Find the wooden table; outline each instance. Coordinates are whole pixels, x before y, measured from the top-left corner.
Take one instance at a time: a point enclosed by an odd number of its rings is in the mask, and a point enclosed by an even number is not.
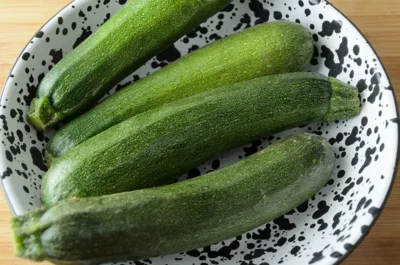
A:
[[[393,83],[397,98],[400,99],[400,0],[330,0],[335,5],[353,21],[367,37],[377,51],[386,67]],[[69,2],[69,0],[42,0],[38,1],[26,0],[0,0],[0,89],[2,88],[15,60],[33,34],[52,16]],[[342,264],[347,265],[400,265],[400,257],[399,253],[400,247],[400,180],[395,184],[390,198],[379,220],[365,240]],[[7,206],[3,195],[0,195],[0,265],[25,265],[33,263],[14,257],[10,236],[9,223],[11,213]]]

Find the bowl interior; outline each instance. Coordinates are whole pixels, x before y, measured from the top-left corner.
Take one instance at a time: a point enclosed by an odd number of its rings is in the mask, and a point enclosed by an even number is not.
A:
[[[315,40],[314,57],[307,69],[332,76],[358,87],[361,96],[362,112],[360,117],[328,123],[317,123],[264,138],[220,155],[185,174],[182,178],[198,176],[206,172],[226,166],[267,146],[274,141],[295,132],[314,132],[327,138],[334,147],[337,157],[336,169],[329,183],[314,197],[287,214],[261,227],[230,240],[197,250],[141,261],[134,264],[264,264],[333,264],[341,260],[368,231],[379,213],[387,195],[395,172],[398,143],[398,119],[393,91],[383,66],[368,42],[351,22],[327,2],[319,0],[299,1],[284,0],[264,2],[257,0],[246,1],[236,0],[222,11],[182,38],[172,46],[125,79],[110,93],[155,71],[186,54],[218,39],[256,24],[276,20],[284,19],[300,23],[309,29]],[[0,153],[0,165],[2,185],[10,206],[16,215],[40,206],[40,190],[41,180],[47,168],[43,155],[43,150],[52,132],[41,133],[36,131],[27,123],[25,118],[39,82],[52,67],[122,7],[126,1],[104,1],[89,0],[73,2],[54,17],[35,35],[18,59],[3,90],[0,112],[0,136],[3,147]]]

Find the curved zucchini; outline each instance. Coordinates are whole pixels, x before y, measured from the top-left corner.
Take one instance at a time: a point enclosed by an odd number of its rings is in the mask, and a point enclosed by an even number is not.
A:
[[[74,117],[90,108],[110,89],[125,77],[137,69],[152,57],[173,43],[190,30],[223,8],[230,0],[131,0],[105,24],[90,37],[62,60],[47,74],[40,84],[38,90],[38,98],[33,100],[27,120],[38,129],[43,130],[53,126],[61,120]]]
[[[38,210],[13,219],[12,226],[16,254],[21,257],[37,260],[50,260],[59,264],[97,264],[104,261],[110,261],[147,258],[195,249],[239,235],[276,218],[304,202],[324,186],[333,173],[335,158],[332,148],[324,138],[311,134],[299,134],[290,136],[235,164],[200,177],[165,186],[125,193],[67,201],[47,210]]]
[[[357,89],[346,84],[338,82],[316,73],[292,73],[255,79],[216,89],[174,102],[164,107],[141,114],[117,125],[92,138],[73,149],[61,158],[56,160],[44,177],[42,185],[42,202],[47,208],[64,199],[104,195],[166,184],[185,172],[214,155],[230,148],[236,147],[262,137],[290,128],[312,122],[328,119],[350,117],[359,114],[359,102]],[[338,97],[331,96],[340,93]]]
[[[103,131],[133,116],[173,101],[215,88],[238,82],[268,75],[299,71],[303,70],[312,57],[313,47],[313,41],[308,31],[302,26],[296,23],[284,22],[273,22],[256,26],[225,38],[192,53],[136,83],[116,93],[87,113],[69,123],[53,136],[47,147],[47,153],[48,161],[63,155],[72,148]]]

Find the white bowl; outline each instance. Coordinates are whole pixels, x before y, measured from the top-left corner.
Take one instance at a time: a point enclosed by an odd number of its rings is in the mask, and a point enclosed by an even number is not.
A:
[[[199,27],[188,36],[184,37],[160,56],[153,59],[120,84],[124,84],[149,73],[199,47],[256,23],[282,19],[299,22],[311,31],[316,42],[315,55],[308,69],[333,76],[358,87],[361,93],[362,111],[359,117],[344,121],[314,124],[275,135],[274,139],[296,132],[309,131],[318,133],[330,140],[337,154],[337,167],[329,183],[313,198],[299,207],[278,219],[236,238],[198,250],[141,261],[135,264],[177,265],[184,264],[255,264],[336,264],[349,254],[371,228],[378,216],[386,200],[394,178],[398,151],[398,114],[393,90],[384,67],[373,49],[365,38],[349,20],[329,3],[319,0],[300,1],[286,0],[264,2],[257,0],[235,0],[231,5]],[[33,38],[21,54],[11,72],[3,91],[0,112],[0,137],[3,148],[0,154],[0,170],[3,188],[12,211],[17,215],[40,206],[40,186],[46,167],[43,155],[43,149],[52,132],[44,133],[36,132],[26,121],[29,103],[35,95],[37,85],[50,68],[121,8],[125,0],[114,1],[78,0],[69,5],[51,19]],[[237,160],[239,156],[253,152],[269,144],[272,136],[244,147],[234,149],[187,173],[194,175],[225,166]],[[210,164],[218,158],[218,163]]]

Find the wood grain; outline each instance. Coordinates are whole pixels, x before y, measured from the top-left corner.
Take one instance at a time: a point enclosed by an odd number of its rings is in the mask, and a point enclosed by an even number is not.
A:
[[[352,20],[366,36],[375,48],[383,61],[391,78],[398,100],[400,96],[400,0],[332,0],[331,2]],[[0,89],[2,88],[16,58],[34,33],[61,8],[68,4],[69,0],[42,0],[38,1],[26,0],[0,0]],[[380,218],[368,236],[362,243],[342,264],[347,265],[396,265],[400,264],[400,256],[397,252],[400,248],[400,181],[397,181],[385,208]],[[28,265],[33,263],[14,257],[11,241],[9,226],[9,221],[11,217],[11,213],[5,201],[4,196],[0,195],[0,265]]]

